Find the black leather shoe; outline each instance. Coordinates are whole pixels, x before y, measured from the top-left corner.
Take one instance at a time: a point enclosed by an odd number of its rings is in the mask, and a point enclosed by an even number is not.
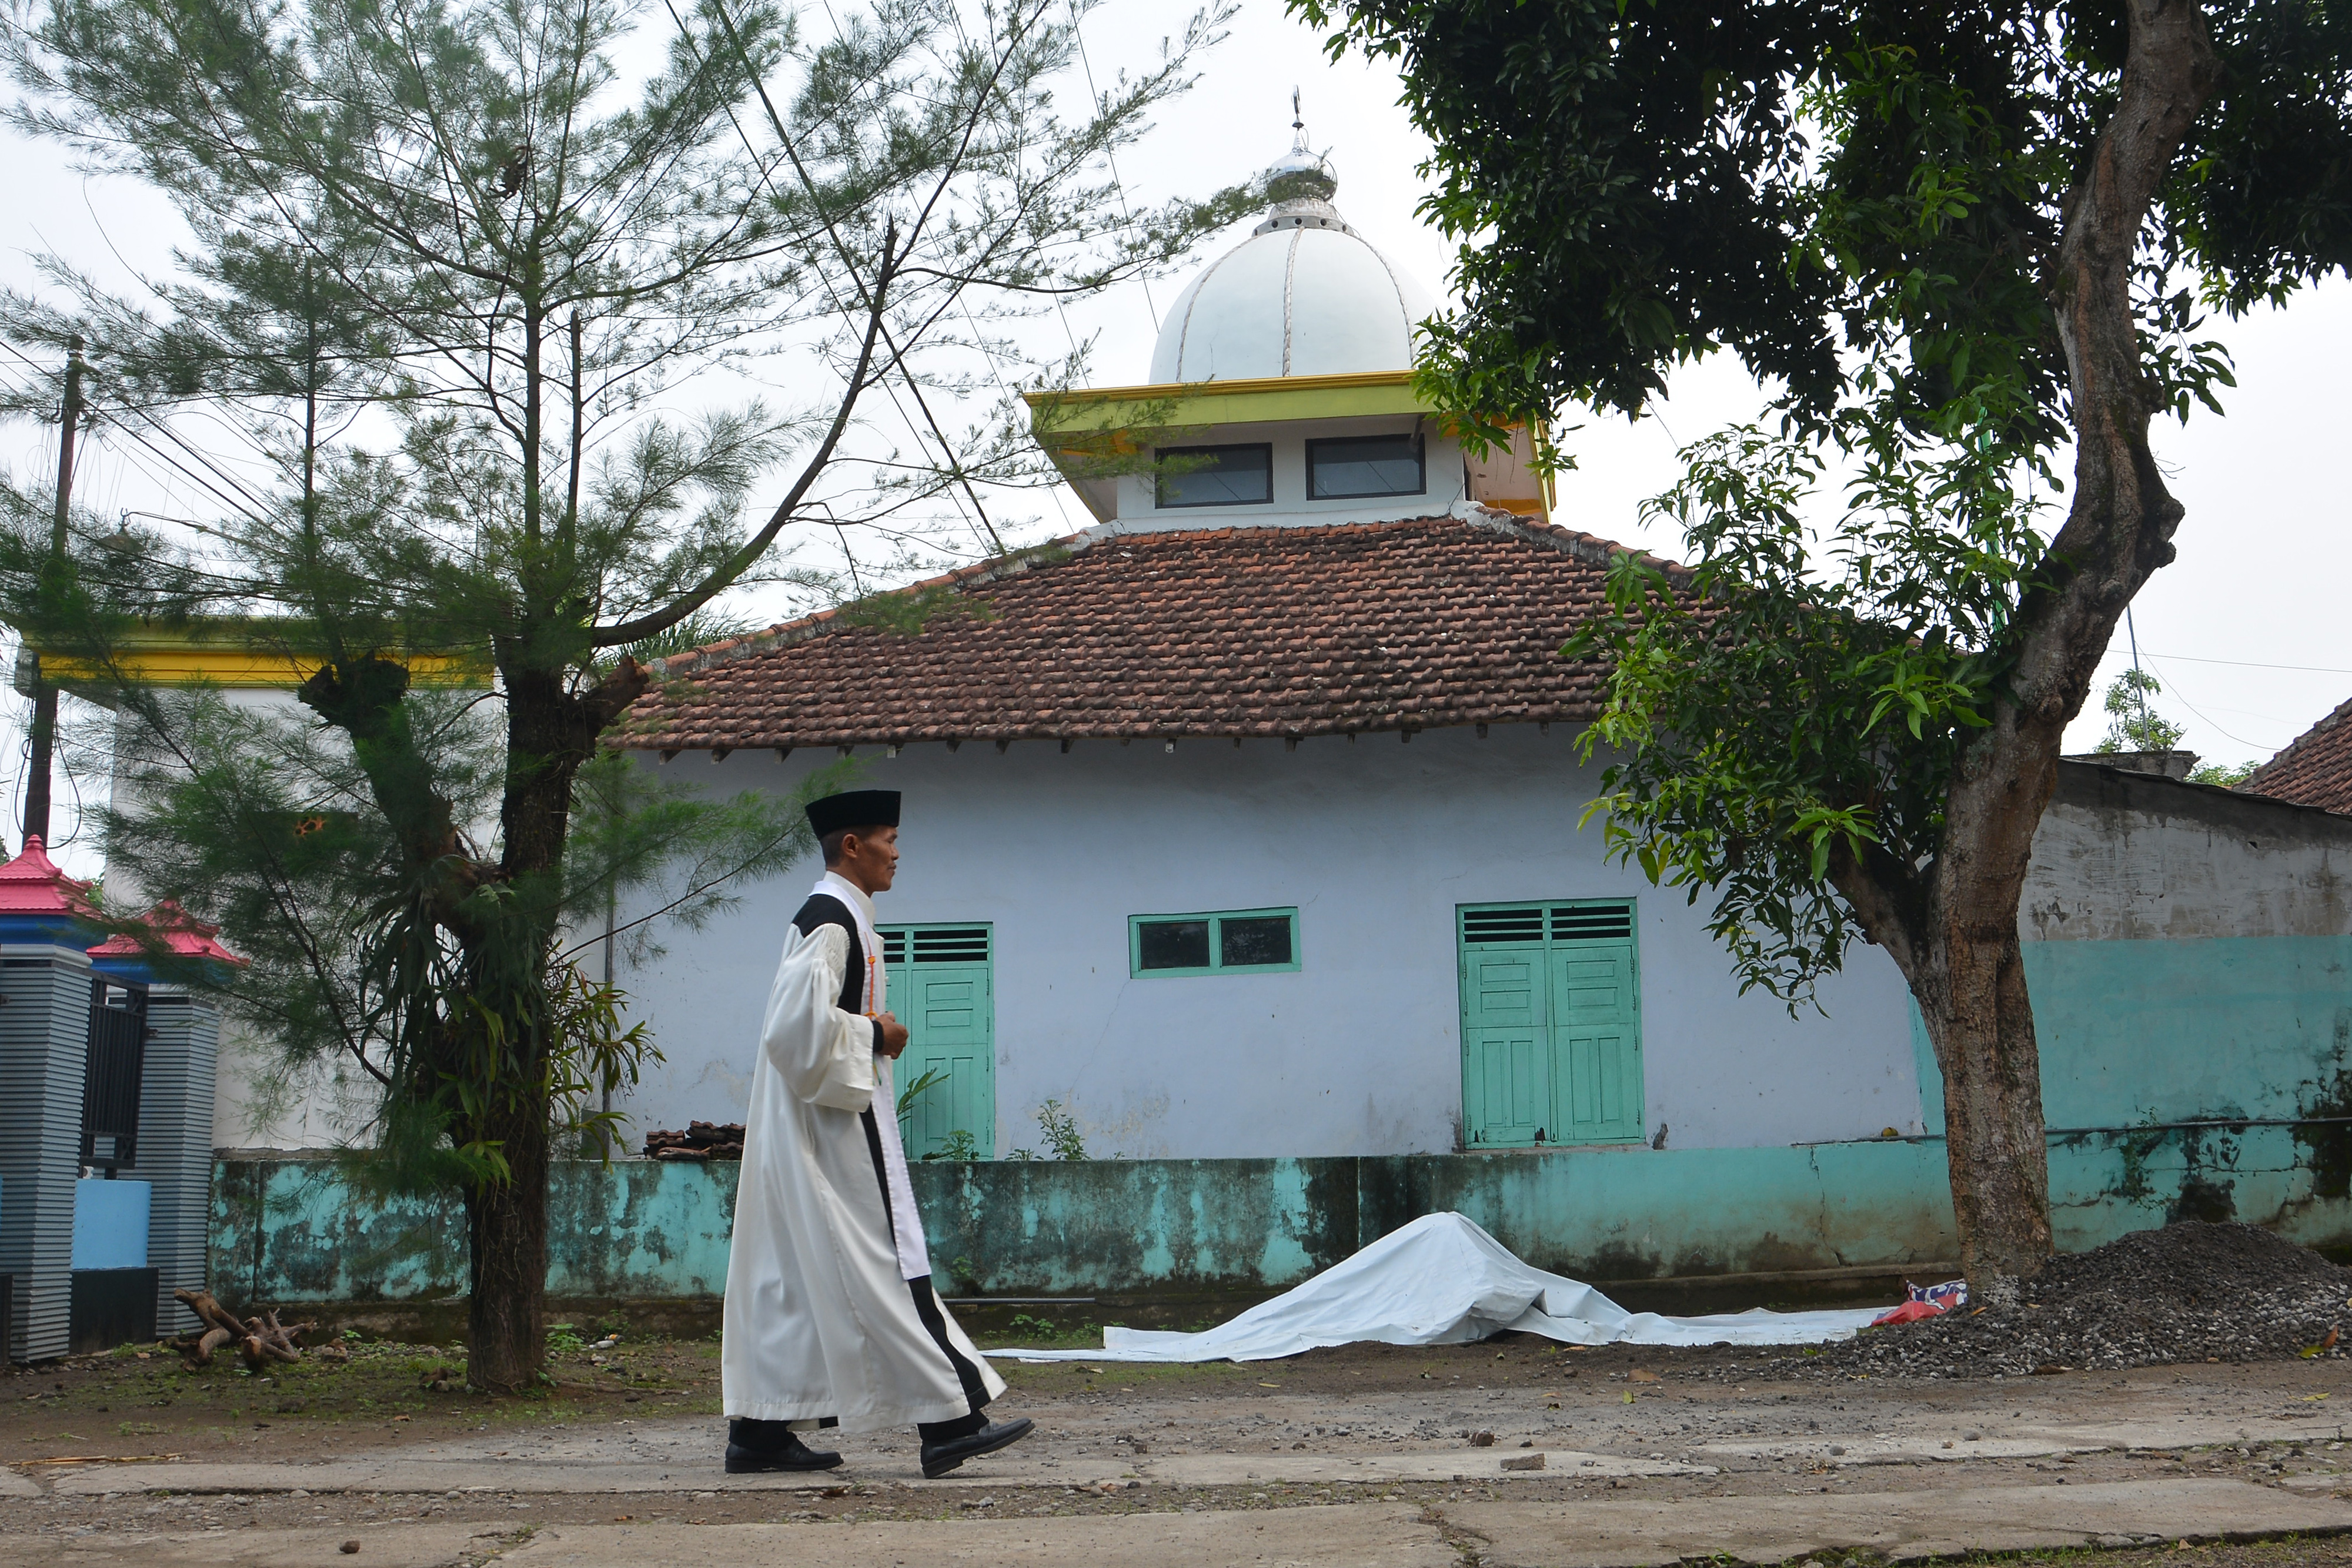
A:
[[[936,1479],[958,1468],[968,1459],[1003,1448],[1027,1436],[1034,1427],[1032,1420],[1024,1417],[1001,1423],[992,1423],[966,1437],[923,1447],[921,1454],[922,1471],[926,1479]]]
[[[752,1448],[730,1442],[726,1451],[725,1470],[730,1474],[831,1469],[843,1462],[839,1452],[811,1450],[796,1434],[787,1434],[782,1446]]]

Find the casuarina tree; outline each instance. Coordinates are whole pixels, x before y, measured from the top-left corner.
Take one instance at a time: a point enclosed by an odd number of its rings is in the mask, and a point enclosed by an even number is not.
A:
[[[1332,42],[1399,61],[1412,113],[1434,144],[1426,211],[1458,240],[1458,308],[1430,325],[1421,384],[1477,430],[1555,418],[1572,404],[1639,414],[1675,365],[1727,349],[1770,389],[1769,423],[1702,439],[1655,514],[1684,528],[1688,570],[1626,556],[1612,573],[1612,611],[1583,642],[1616,660],[1603,714],[1586,738],[1612,757],[1600,809],[1616,850],[1661,882],[1714,894],[1712,922],[1746,980],[1799,1003],[1859,934],[1894,957],[1920,1009],[1943,1078],[1952,1193],[1968,1276],[1986,1299],[2005,1300],[2051,1250],[2040,1063],[2016,922],[2034,830],[2054,789],[2061,742],[2132,595],[2168,560],[2182,515],[2150,447],[2151,420],[2183,417],[2231,383],[2226,354],[2198,333],[2208,314],[2276,303],[2352,258],[2352,8],[2323,0],[1975,0],[1932,7],[1861,0],[1291,0]]]
[[[1149,70],[1062,108],[1087,5],[1034,0],[973,9],[927,0],[827,10],[821,37],[768,1],[319,0],[286,8],[215,0],[53,0],[5,44],[21,89],[15,122],[168,196],[188,229],[173,270],[123,295],[53,256],[42,287],[0,303],[8,336],[37,350],[86,340],[91,404],[110,437],[182,472],[208,511],[175,535],[88,523],[75,530],[75,585],[36,591],[47,537],[28,528],[2,563],[16,622],[60,671],[121,708],[127,790],[110,825],[111,862],[142,888],[220,922],[257,963],[239,1001],[296,1058],[341,1054],[373,1087],[375,1141],[455,1174],[471,1226],[470,1380],[503,1391],[530,1381],[541,1364],[548,1165],[559,1131],[647,1048],[572,959],[620,881],[667,879],[683,913],[725,896],[727,871],[771,869],[798,847],[789,810],[649,792],[596,757],[600,733],[649,683],[642,654],[693,637],[729,591],[810,569],[778,557],[794,532],[921,542],[925,518],[1044,467],[1007,418],[947,428],[974,396],[1051,381],[1054,368],[1016,362],[1013,319],[1171,261],[1238,207],[1239,194],[1129,214],[1106,163],[1189,78],[1218,18],[1197,16]],[[203,613],[205,627],[296,662],[308,728],[210,693],[159,694],[139,685],[139,622]]]

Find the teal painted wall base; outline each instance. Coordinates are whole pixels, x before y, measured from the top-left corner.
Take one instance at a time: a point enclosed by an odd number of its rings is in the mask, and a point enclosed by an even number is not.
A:
[[[932,1163],[913,1169],[938,1278],[960,1295],[1118,1295],[1269,1292],[1293,1284],[1422,1214],[1450,1209],[1465,1213],[1532,1263],[1579,1278],[1602,1281],[1946,1264],[1957,1255],[1942,1142],[1922,1138],[1760,1149],[1653,1150],[1641,1145],[1496,1155],[1244,1160]],[[2054,1229],[2062,1250],[2081,1250],[2175,1218],[2245,1218],[2313,1246],[2352,1246],[2352,1127],[2312,1124],[2157,1127],[2054,1136],[2050,1150]],[[223,1161],[215,1172],[212,1275],[216,1291],[240,1301],[416,1302],[466,1291],[463,1217],[454,1199],[362,1203],[327,1161]],[[673,1300],[716,1297],[723,1289],[738,1167],[730,1164],[560,1162],[552,1176],[550,1294],[563,1299]]]

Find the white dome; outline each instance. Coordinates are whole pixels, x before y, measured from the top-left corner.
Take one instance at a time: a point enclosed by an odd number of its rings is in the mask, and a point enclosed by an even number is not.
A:
[[[1148,378],[1153,384],[1403,371],[1412,368],[1412,329],[1433,308],[1421,287],[1347,225],[1327,199],[1337,184],[1318,159],[1307,170],[1303,144],[1269,172],[1273,193],[1296,196],[1275,206],[1248,239],[1206,267],[1179,298],[1161,328]]]

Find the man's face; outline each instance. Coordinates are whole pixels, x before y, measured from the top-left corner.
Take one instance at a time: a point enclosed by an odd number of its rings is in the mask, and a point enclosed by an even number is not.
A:
[[[840,864],[834,868],[837,873],[871,894],[891,889],[898,857],[897,827],[885,826],[850,832],[843,841]]]

